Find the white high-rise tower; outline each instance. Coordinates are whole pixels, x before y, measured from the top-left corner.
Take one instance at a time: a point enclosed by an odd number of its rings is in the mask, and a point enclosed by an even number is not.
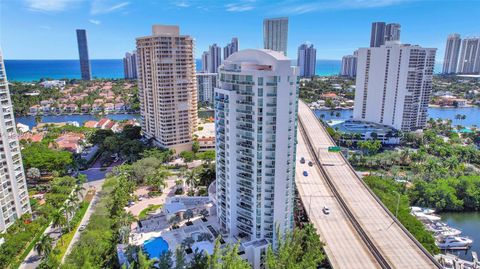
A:
[[[462,40],[462,46],[460,55],[460,59],[458,65],[458,73],[463,74],[480,74],[480,37],[469,37],[471,38],[466,38]]]
[[[432,48],[423,48],[419,46],[405,45],[395,42],[388,42],[380,47],[362,48],[358,50],[354,114],[354,119],[363,120],[387,125],[403,131],[411,131],[425,127],[431,91],[436,49]]]
[[[357,66],[357,61],[358,51],[354,51],[354,55],[347,55],[342,57],[342,64],[340,74],[342,76],[353,78],[356,76]]]
[[[448,36],[446,44],[445,54],[444,58],[443,69],[443,74],[452,74],[456,73],[461,44],[461,40],[460,35],[455,33]]]
[[[287,53],[288,29],[288,18],[286,17],[279,18],[265,19],[264,18],[263,27],[264,49],[266,49],[283,52],[285,56]]]
[[[244,238],[246,243],[242,243],[254,267],[259,269],[260,255],[259,249],[267,247],[270,240],[274,239],[277,227],[282,234],[293,229],[294,188],[295,168],[297,104],[298,96],[298,74],[297,67],[292,67],[290,59],[277,51],[248,49],[232,54],[219,69],[220,85],[215,91],[216,145],[216,167],[217,171],[216,186],[217,213],[221,229],[230,235]]]
[[[2,53],[0,49],[0,206],[1,210],[0,217],[0,233],[3,232],[19,218],[24,214],[31,212],[26,182],[25,175],[23,168],[22,160],[13,112],[13,111]]]

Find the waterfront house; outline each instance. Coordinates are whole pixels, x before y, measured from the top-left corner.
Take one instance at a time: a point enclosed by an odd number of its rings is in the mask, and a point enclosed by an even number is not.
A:
[[[95,112],[101,112],[103,109],[103,105],[99,104],[96,104],[96,103],[92,105],[92,111]]]
[[[67,106],[66,104],[65,111],[67,113],[73,113],[77,111],[78,110],[78,106],[75,104],[68,104]]]
[[[107,103],[104,105],[105,111],[106,113],[111,112],[115,110],[115,105],[112,103]]]
[[[50,105],[51,104],[45,104],[47,105],[43,105],[39,110],[44,113],[50,113],[52,109]]]
[[[338,98],[337,94],[336,94],[332,92],[327,92],[329,93],[325,93],[321,95],[321,98],[324,99],[332,99],[334,100]]]
[[[81,107],[81,112],[84,113],[88,113],[90,111],[91,107],[91,105],[87,104],[83,104]]]
[[[120,102],[119,103],[115,103],[114,108],[117,111],[125,111],[126,109],[126,107],[124,103]]]
[[[40,106],[38,105],[33,105],[35,106],[31,106],[29,109],[30,114],[37,114],[39,111]]]
[[[98,122],[96,121],[87,121],[84,123],[84,127],[89,128],[97,128],[97,126]]]
[[[96,128],[105,129],[112,129],[113,125],[114,127],[115,122],[107,118],[102,118],[98,123],[96,127]]]

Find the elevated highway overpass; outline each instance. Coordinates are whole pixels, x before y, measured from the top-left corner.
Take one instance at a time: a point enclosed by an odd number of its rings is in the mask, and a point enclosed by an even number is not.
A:
[[[336,145],[323,126],[305,103],[299,100],[298,119],[299,123],[298,132],[296,175],[296,185],[307,214],[325,244],[325,250],[331,265],[335,268],[423,268],[443,268],[401,224],[378,199],[358,176],[348,162],[341,153],[328,152],[328,147]],[[324,206],[328,206],[332,212],[328,215],[321,212]],[[304,164],[299,163],[302,156],[307,160]],[[313,161],[314,166],[308,166],[308,160]],[[308,176],[302,174],[307,170]]]

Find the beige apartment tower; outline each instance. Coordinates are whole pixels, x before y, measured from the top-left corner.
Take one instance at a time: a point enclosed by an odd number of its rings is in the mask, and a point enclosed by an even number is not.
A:
[[[197,96],[194,53],[194,39],[187,35],[180,35],[178,26],[164,25],[154,25],[150,36],[136,38],[139,95],[142,124],[142,131],[145,137],[152,140],[159,147],[174,149],[178,154],[182,151],[191,149],[193,132],[197,129]]]

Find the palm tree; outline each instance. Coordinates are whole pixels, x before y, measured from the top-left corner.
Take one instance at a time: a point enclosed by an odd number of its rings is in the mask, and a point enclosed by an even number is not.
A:
[[[187,219],[187,223],[191,223],[190,220],[190,219],[194,217],[193,211],[191,209],[187,209],[184,213],[183,217],[186,221]]]
[[[52,214],[52,226],[53,228],[60,227],[64,226],[66,223],[66,219],[62,212],[58,211],[54,211]]]
[[[166,181],[167,179],[171,174],[168,170],[166,170],[163,168],[159,168],[147,178],[147,182],[152,185],[153,188],[158,191],[162,191],[167,185]]]
[[[74,187],[73,192],[74,195],[83,199],[84,197],[82,192],[86,190],[85,189],[81,184],[78,184]]]
[[[35,245],[35,247],[34,247],[38,254],[41,255],[48,256],[49,254],[52,250],[52,244],[53,240],[49,235],[45,234],[43,234]]]
[[[195,169],[193,169],[188,171],[187,171],[185,175],[185,183],[190,187],[191,187],[195,188],[197,184],[198,177],[197,173]]]

